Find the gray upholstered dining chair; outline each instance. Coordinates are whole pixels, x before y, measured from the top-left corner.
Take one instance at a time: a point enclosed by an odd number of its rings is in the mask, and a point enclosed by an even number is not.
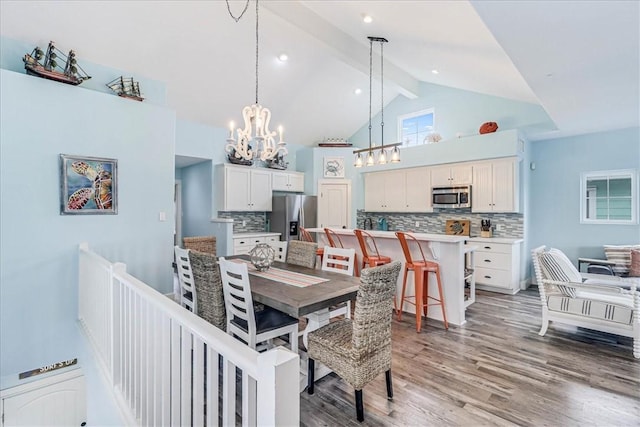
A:
[[[256,312],[254,309],[248,271],[246,263],[237,263],[219,258],[220,275],[222,280],[227,320],[227,333],[238,337],[252,348],[256,349],[258,343],[265,342],[271,343],[272,339],[287,334],[291,351],[297,354],[298,350],[298,319],[278,310],[265,306],[263,310]]]
[[[310,268],[315,268],[316,263],[317,247],[318,249],[317,243],[308,242],[296,240],[290,240],[287,250],[286,263],[292,264]]]
[[[326,365],[355,389],[356,412],[358,421],[364,421],[362,387],[385,371],[388,400],[393,398],[391,371],[391,322],[393,307],[393,298],[401,266],[399,260],[389,264],[362,270],[361,283],[356,297],[355,320],[345,319],[333,322],[308,334],[308,394],[314,394],[314,372],[316,360]]]
[[[226,332],[226,312],[222,282],[216,256],[207,253],[191,250],[189,256],[196,291],[197,301],[197,315],[222,330]]]

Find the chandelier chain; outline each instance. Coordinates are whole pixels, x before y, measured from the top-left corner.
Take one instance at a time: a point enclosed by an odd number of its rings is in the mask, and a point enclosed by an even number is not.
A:
[[[246,11],[247,11],[249,3],[249,0],[247,0],[243,10],[242,11],[238,17],[234,16],[232,12],[230,7],[229,0],[226,0],[226,3],[228,11],[230,15],[235,21],[235,22],[239,22],[239,21],[243,16]]]
[[[369,71],[369,110],[369,124],[368,128],[369,136],[369,148],[371,151],[372,137],[372,71],[372,58],[373,44],[373,40],[370,40],[369,65],[370,70]]]
[[[259,21],[258,10],[259,12],[258,1],[259,0],[256,0],[256,66],[255,64],[256,70],[256,90],[255,103],[258,104],[258,90],[259,88],[258,83],[259,79],[258,76],[259,76],[258,72],[259,68],[258,69],[259,59],[259,24],[258,26]]]

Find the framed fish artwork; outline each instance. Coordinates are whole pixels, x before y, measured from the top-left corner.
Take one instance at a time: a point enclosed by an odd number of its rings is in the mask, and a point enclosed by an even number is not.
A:
[[[60,210],[60,215],[95,214],[117,214],[117,160],[115,159],[60,154],[61,189]]]

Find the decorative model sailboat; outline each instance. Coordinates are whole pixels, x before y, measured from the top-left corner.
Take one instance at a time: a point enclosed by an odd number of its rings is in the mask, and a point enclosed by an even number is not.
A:
[[[118,95],[118,96],[133,99],[139,101],[143,101],[144,99],[141,95],[139,84],[139,82],[133,80],[133,78],[125,78],[121,76],[106,85]]]
[[[68,56],[66,56],[54,46],[54,42],[50,41],[45,54],[38,46],[33,50],[31,54],[25,54],[23,60],[27,74],[36,76],[64,83],[75,85],[80,85],[83,81],[91,78],[77,63],[74,50],[70,50]],[[64,67],[60,66],[56,60],[59,59],[64,62]]]

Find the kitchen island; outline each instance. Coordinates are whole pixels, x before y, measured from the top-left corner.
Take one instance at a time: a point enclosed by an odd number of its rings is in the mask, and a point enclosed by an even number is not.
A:
[[[470,295],[465,296],[465,255],[473,252],[474,247],[465,245],[468,236],[458,236],[423,233],[411,233],[420,243],[427,258],[436,261],[440,264],[441,275],[447,319],[450,324],[461,326],[465,323],[465,308],[474,301],[473,286]],[[393,260],[397,260],[403,263],[402,270],[397,282],[396,299],[399,304],[402,287],[402,281],[405,259],[399,242],[393,231],[387,231],[367,230],[375,239],[380,254],[388,256]],[[362,254],[356,237],[352,229],[334,229],[346,248],[354,248],[358,256],[358,263],[362,263]],[[323,228],[311,228],[309,232],[316,233],[319,246],[324,246],[328,245]],[[439,308],[432,306],[428,312],[428,317],[442,321],[442,314]],[[406,296],[414,296],[413,275],[411,271],[407,280]],[[438,292],[435,279],[430,276],[429,285],[429,294],[436,296]],[[415,306],[405,303],[403,311],[415,314]],[[419,260],[420,255],[416,249],[416,253]]]

